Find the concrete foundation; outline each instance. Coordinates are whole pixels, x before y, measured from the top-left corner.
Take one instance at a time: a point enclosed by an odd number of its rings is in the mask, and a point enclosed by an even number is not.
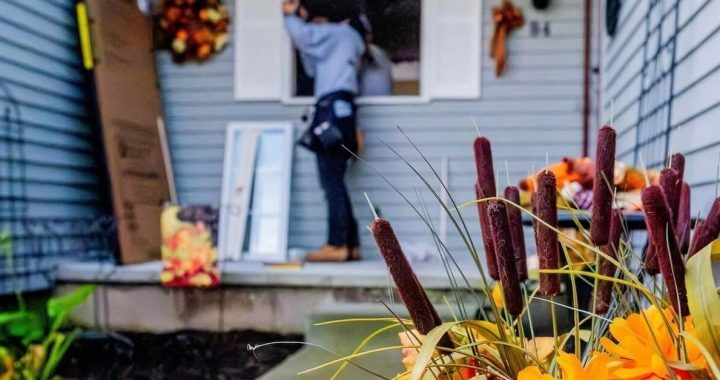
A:
[[[167,332],[188,329],[215,331],[250,329],[261,331],[287,333],[303,333],[310,316],[316,310],[336,305],[371,304],[382,300],[404,314],[404,307],[394,289],[388,286],[389,280],[384,263],[376,262],[371,264],[366,263],[320,264],[310,265],[298,270],[290,271],[271,270],[259,264],[245,263],[241,266],[223,268],[223,286],[214,290],[162,288],[158,279],[159,264],[143,264],[139,266],[106,267],[95,264],[72,264],[60,268],[60,277],[56,292],[67,293],[81,284],[96,283],[98,287],[91,300],[74,311],[70,318],[79,325],[93,330]],[[418,274],[433,302],[440,305],[445,302],[443,298],[453,299],[444,272],[437,274],[437,267],[420,267]],[[470,291],[462,290],[462,297],[470,300]]]

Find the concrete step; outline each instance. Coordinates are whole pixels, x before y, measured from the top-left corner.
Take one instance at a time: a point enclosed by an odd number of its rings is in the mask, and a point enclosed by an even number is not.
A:
[[[339,365],[298,376],[299,372],[350,354],[368,336],[391,323],[386,321],[357,321],[337,323],[318,326],[317,323],[350,319],[393,318],[392,314],[380,303],[339,303],[324,305],[309,315],[305,336],[309,344],[324,347],[308,346],[302,349],[262,377],[263,380],[290,379],[325,379],[330,378]],[[382,375],[391,378],[405,370],[401,362],[400,348],[389,351],[373,354],[354,360],[357,365],[365,367]],[[364,347],[363,351],[399,345],[398,333],[403,329],[399,326],[383,332],[377,336]],[[376,377],[355,366],[349,364],[338,379],[367,379]],[[392,304],[391,309],[402,318],[408,317],[405,307],[401,304]],[[447,307],[438,307],[438,311],[444,320],[452,320],[452,315]]]
[[[303,375],[297,373],[350,354],[369,335],[390,323],[382,321],[357,321],[329,324],[318,326],[318,323],[348,319],[388,318],[393,316],[381,303],[337,303],[322,306],[309,315],[304,337],[308,345],[260,378],[264,380],[309,379],[329,379],[337,368],[338,364]],[[358,365],[374,371],[383,376],[391,378],[404,371],[400,349],[372,354],[354,361]],[[543,323],[551,320],[548,302],[533,302],[531,314],[536,327],[535,332],[537,336],[547,336],[552,334],[552,327],[549,323]],[[399,345],[398,333],[403,330],[400,326],[381,333],[362,349],[364,351]],[[339,378],[350,380],[375,378],[356,366],[348,365]],[[448,306],[436,306],[439,314],[444,321],[453,321],[453,316]],[[398,303],[391,305],[392,311],[402,318],[407,318],[407,312],[404,306]],[[563,313],[562,309],[557,312],[561,330],[568,329],[567,313]],[[528,329],[528,320],[524,322]]]

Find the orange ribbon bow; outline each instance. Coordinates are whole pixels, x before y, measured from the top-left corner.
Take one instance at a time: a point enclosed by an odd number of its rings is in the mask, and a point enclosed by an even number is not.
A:
[[[491,57],[496,59],[496,63],[495,72],[497,77],[501,76],[504,72],[506,68],[507,53],[506,42],[507,35],[513,30],[523,25],[524,21],[522,10],[513,6],[510,0],[505,0],[500,7],[493,7],[493,19],[495,24],[495,28],[491,44]]]

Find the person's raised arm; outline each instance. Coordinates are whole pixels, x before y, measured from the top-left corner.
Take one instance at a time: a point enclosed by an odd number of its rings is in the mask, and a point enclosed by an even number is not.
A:
[[[296,1],[289,0],[282,3],[286,29],[293,43],[302,54],[313,57],[318,57],[324,55],[324,47],[322,42],[328,37],[328,31],[320,26],[307,22],[298,16],[298,12],[302,10]]]

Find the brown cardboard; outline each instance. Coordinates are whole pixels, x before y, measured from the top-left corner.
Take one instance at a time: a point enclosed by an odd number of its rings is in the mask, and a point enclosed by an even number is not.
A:
[[[157,124],[158,117],[162,115],[162,106],[157,81],[152,42],[152,30],[150,20],[138,10],[136,0],[87,0],[95,60],[94,73],[106,156],[112,190],[113,206],[117,218],[122,264],[128,264],[160,259],[161,236],[159,226],[163,203],[171,198],[162,153]]]

